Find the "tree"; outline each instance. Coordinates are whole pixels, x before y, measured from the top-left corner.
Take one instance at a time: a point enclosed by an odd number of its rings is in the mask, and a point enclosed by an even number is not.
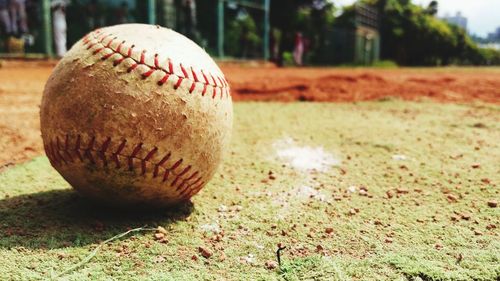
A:
[[[438,2],[436,1],[431,1],[425,11],[428,14],[433,16],[437,15],[438,11]]]
[[[380,31],[382,39],[381,54],[383,59],[395,60],[398,64],[405,65],[446,65],[452,63],[476,63],[481,60],[479,50],[464,30],[458,27],[447,23],[435,17],[438,9],[437,1],[433,1],[425,9],[406,0],[365,0],[364,2],[378,7],[381,20],[381,26]]]
[[[332,2],[327,0],[289,0],[285,1],[271,1],[271,25],[282,33],[280,55],[281,57],[285,51],[292,51],[294,47],[294,41],[296,32],[302,32],[305,37],[309,42],[308,51],[309,56],[313,61],[317,58],[317,54],[324,45],[325,37],[327,31],[332,25],[335,19],[334,14],[335,8]]]

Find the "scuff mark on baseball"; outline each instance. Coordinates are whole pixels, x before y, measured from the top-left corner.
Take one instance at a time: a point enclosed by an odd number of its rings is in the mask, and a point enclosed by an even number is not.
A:
[[[49,78],[44,90],[40,115],[42,136],[46,153],[53,167],[79,192],[91,198],[117,205],[144,204],[150,206],[168,206],[187,200],[200,191],[213,176],[230,141],[233,113],[229,85],[220,69],[207,53],[189,39],[171,30],[157,26],[138,24],[124,24],[100,29],[92,32],[76,43],[58,64]]]

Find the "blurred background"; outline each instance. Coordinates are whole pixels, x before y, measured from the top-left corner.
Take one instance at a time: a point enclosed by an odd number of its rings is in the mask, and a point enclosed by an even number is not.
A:
[[[90,31],[103,26],[132,22],[156,24],[171,28],[189,37],[208,51],[212,56],[227,60],[260,60],[271,61],[281,66],[302,65],[364,65],[387,66],[500,65],[500,1],[443,0],[439,1],[411,0],[286,0],[60,0],[0,0],[0,57],[43,58],[60,57],[78,40]]]

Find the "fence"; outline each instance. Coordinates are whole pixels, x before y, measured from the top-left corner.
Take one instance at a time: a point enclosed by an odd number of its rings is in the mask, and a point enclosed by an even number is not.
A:
[[[227,55],[232,57],[269,58],[269,0],[200,0],[196,1],[178,0],[81,0],[69,1],[65,9],[67,28],[67,47],[69,47],[91,30],[99,27],[129,22],[157,24],[171,28],[180,32],[191,38],[213,55],[223,57]],[[51,6],[51,0],[28,1],[25,9],[27,14],[28,30],[14,36],[2,31],[2,25],[0,22],[0,57],[54,57],[53,28]],[[248,23],[253,24],[253,30],[248,30]],[[233,47],[241,43],[244,45],[239,47]]]

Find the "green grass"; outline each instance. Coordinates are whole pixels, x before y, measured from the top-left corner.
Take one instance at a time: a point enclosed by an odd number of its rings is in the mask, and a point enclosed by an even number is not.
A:
[[[0,173],[0,275],[2,280],[47,279],[81,261],[101,242],[128,229],[145,225],[166,227],[168,243],[155,242],[152,232],[140,232],[105,245],[90,262],[64,276],[64,280],[344,280],[498,280],[500,276],[499,208],[489,208],[487,202],[498,198],[500,175],[500,108],[492,105],[449,105],[430,103],[414,103],[390,100],[358,104],[272,103],[236,103],[233,144],[219,172],[206,188],[188,204],[169,211],[114,210],[96,206],[79,197],[52,168],[44,156]],[[290,137],[299,145],[320,146],[343,162],[325,172],[300,172],[275,157],[275,141]],[[268,270],[265,261],[275,260],[278,242],[288,247],[282,252],[282,269]],[[299,191],[304,184],[321,194],[323,201]],[[366,186],[369,196],[348,192],[350,186]],[[210,249],[214,255],[205,260],[197,251],[200,246]],[[220,225],[219,239],[207,228]],[[405,155],[407,160],[397,161],[391,157],[396,154]],[[277,179],[268,179],[270,170]],[[360,209],[356,214],[350,214],[350,209]],[[327,234],[325,228],[333,228],[333,233]]]

